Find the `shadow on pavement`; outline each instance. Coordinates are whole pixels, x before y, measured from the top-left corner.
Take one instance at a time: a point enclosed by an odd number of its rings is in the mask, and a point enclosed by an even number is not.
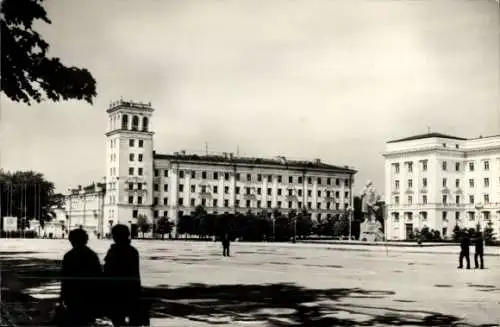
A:
[[[499,325],[472,325],[461,322],[460,318],[435,312],[407,310],[386,307],[390,303],[397,303],[397,299],[393,301],[394,292],[381,290],[366,290],[358,288],[310,289],[291,284],[233,285],[219,285],[192,284],[174,288],[163,285],[152,288],[144,288],[144,297],[150,301],[152,318],[167,318],[177,317],[217,325],[222,324],[237,325],[243,322],[260,322],[264,325],[277,327],[284,326],[444,326],[467,326],[482,327]],[[10,256],[1,258],[2,296],[2,304],[9,308],[11,324],[18,326],[45,326],[58,295],[53,293],[51,298],[39,299],[27,294],[27,290],[59,282],[59,260],[34,259],[24,260]],[[380,305],[370,306],[348,303],[361,298],[369,298],[373,301],[381,301]]]

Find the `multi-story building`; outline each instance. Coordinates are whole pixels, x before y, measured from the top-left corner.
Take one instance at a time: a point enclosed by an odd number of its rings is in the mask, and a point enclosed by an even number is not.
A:
[[[97,233],[102,235],[105,230],[104,221],[104,203],[106,191],[106,185],[103,183],[94,183],[85,187],[78,186],[78,188],[69,190],[69,194],[65,195],[65,201],[64,206],[66,217],[66,226],[68,230],[74,229],[80,227],[85,228],[90,235],[97,235]]]
[[[425,226],[438,231],[445,237],[450,237],[455,226],[473,228],[479,223],[482,229],[491,220],[496,235],[500,235],[500,136],[483,137],[469,139],[436,133],[429,133],[387,142],[385,154],[385,196],[388,212],[385,231],[387,239],[406,239],[411,231]]]
[[[113,224],[120,223],[135,225],[138,215],[145,215],[151,223],[155,218],[165,216],[175,221],[180,215],[191,213],[198,205],[204,206],[209,213],[216,213],[280,209],[283,213],[293,209],[307,208],[315,218],[339,213],[352,206],[352,186],[356,171],[346,166],[337,166],[324,163],[317,159],[313,161],[295,161],[280,157],[274,159],[237,157],[230,153],[218,155],[195,155],[182,152],[166,155],[153,152],[153,133],[149,126],[154,109],[149,104],[119,101],[110,105],[107,111],[109,118],[106,146],[107,185],[104,208],[104,224],[107,231]]]

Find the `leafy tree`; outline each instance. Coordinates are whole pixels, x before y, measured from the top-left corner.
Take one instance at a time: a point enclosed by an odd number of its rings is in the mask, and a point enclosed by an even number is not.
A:
[[[348,234],[349,222],[349,220],[347,214],[342,214],[337,216],[333,223],[333,225],[332,232],[334,236],[344,236]]]
[[[192,218],[192,234],[198,235],[202,237],[206,235],[206,225],[202,222],[206,219],[207,213],[206,209],[203,206],[199,205],[197,207],[196,205],[194,212],[191,214]]]
[[[156,231],[154,232],[161,234],[162,236],[162,240],[164,239],[164,235],[167,234],[171,235],[174,225],[167,217],[160,217],[162,218],[158,219],[156,226]]]
[[[460,227],[457,225],[456,224],[453,230],[453,235],[452,237],[453,241],[458,242],[459,242],[461,235],[462,231]]]
[[[73,99],[84,100],[91,104],[96,95],[96,81],[88,70],[75,67],[68,67],[63,65],[59,58],[52,58],[47,56],[49,45],[33,27],[35,21],[42,21],[51,24],[46,12],[41,4],[43,0],[4,0],[2,3],[0,25],[2,45],[1,50],[1,91],[13,101],[30,104],[32,100],[39,102],[48,99],[55,101]]]
[[[297,216],[297,224],[296,228],[297,232],[297,237],[302,238],[309,236],[313,231],[313,226],[314,224],[311,217],[311,214],[309,213],[305,210],[302,210]]]
[[[27,171],[5,172],[0,169],[0,217],[7,216],[34,218],[38,219],[43,227],[44,222],[52,219],[51,211],[54,204],[54,184],[48,181],[44,178],[43,174],[31,171]]]
[[[490,245],[494,243],[495,239],[495,236],[492,220],[488,221],[487,226],[484,231],[484,240],[487,245]]]
[[[144,238],[144,234],[150,231],[151,227],[151,226],[146,216],[141,214],[137,218],[137,225],[139,229],[142,233],[142,237]]]
[[[189,215],[184,215],[180,217],[179,218],[177,228],[177,233],[182,235],[184,234],[187,238],[187,234],[193,234],[193,217]]]

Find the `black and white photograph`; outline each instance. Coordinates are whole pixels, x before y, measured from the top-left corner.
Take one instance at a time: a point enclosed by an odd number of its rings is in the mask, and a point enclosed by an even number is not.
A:
[[[378,326],[500,327],[500,2],[494,0],[2,0],[0,7],[0,326],[95,327],[149,326],[192,327]]]

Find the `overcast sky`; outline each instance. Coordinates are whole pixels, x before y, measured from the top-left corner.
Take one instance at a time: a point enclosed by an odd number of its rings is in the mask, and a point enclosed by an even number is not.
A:
[[[282,154],[288,158],[311,159],[318,158],[333,164],[354,166],[358,170],[356,190],[360,189],[367,179],[372,179],[379,190],[383,190],[383,153],[386,140],[427,132],[428,125],[435,131],[470,137],[500,133],[499,103],[499,5],[493,0],[409,0],[405,1],[385,0],[235,0],[231,1],[183,0],[126,0],[104,1],[49,0],[44,3],[53,24],[39,28],[51,46],[49,55],[61,57],[64,63],[88,68],[97,80],[98,96],[93,106],[83,102],[42,103],[28,106],[11,102],[2,96],[1,137],[1,166],[7,170],[32,169],[42,172],[63,192],[67,187],[102,179],[105,174],[105,151],[106,107],[110,101],[120,99],[151,102],[156,109],[152,123],[155,130],[155,150],[164,153],[182,150],[202,152],[206,141],[211,152],[236,152],[238,145],[241,154],[271,157]]]

